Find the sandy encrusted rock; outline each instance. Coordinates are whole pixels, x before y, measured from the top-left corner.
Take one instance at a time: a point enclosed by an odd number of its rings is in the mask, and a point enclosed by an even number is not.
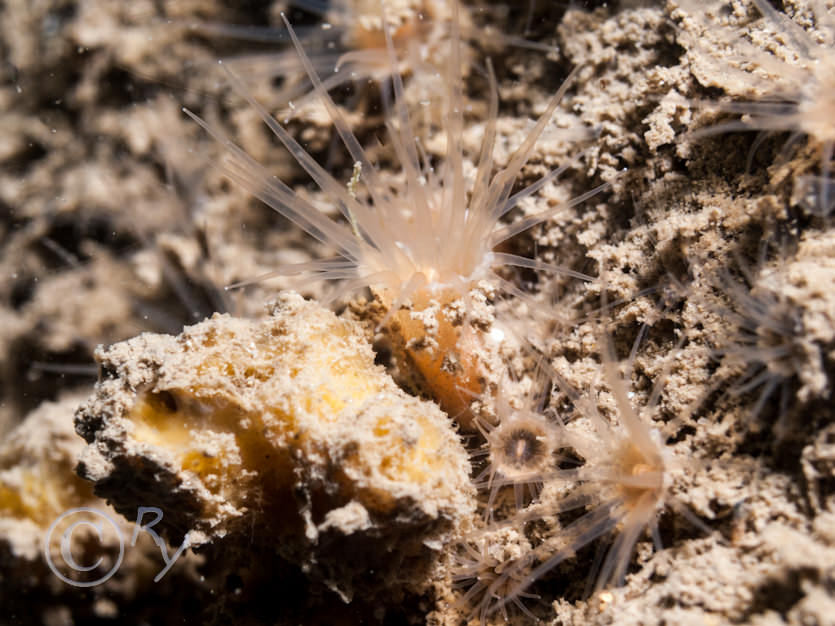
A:
[[[147,611],[150,599],[168,605],[172,615],[187,610],[188,602],[205,602],[206,586],[194,571],[201,557],[186,554],[173,564],[163,584],[158,584],[154,577],[165,565],[160,549],[149,534],[139,532],[135,546],[131,541],[133,519],[123,519],[93,494],[93,487],[73,472],[84,442],[73,430],[73,413],[83,399],[82,393],[64,394],[57,402],[45,402],[32,412],[0,442],[0,613],[15,623],[18,616],[26,615],[35,623],[71,625],[104,619],[123,618],[128,614],[140,620]],[[190,590],[179,599],[170,597],[183,589]],[[69,550],[69,557],[64,552],[65,543]]]
[[[61,402],[43,404],[7,436],[0,447],[0,543],[7,543],[13,557],[33,561],[40,557],[43,535],[51,522],[67,509],[87,504],[94,499],[91,487],[71,472],[84,443],[72,431],[72,412],[81,400],[81,395],[67,395]]]
[[[77,412],[77,430],[90,444],[81,457],[79,472],[121,512],[132,518],[138,506],[159,506],[165,513],[160,526],[173,544],[221,546],[224,558],[250,560],[253,550],[297,563],[311,578],[323,581],[347,599],[363,580],[378,589],[416,580],[421,563],[429,564],[449,534],[474,509],[468,459],[448,418],[434,405],[404,394],[374,361],[374,354],[357,327],[293,293],[281,296],[267,319],[252,321],[220,315],[185,329],[179,337],[145,334],[96,353],[106,375],[93,396]]]

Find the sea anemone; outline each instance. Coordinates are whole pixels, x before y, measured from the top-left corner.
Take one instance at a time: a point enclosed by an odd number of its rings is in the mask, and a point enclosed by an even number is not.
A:
[[[563,429],[566,442],[585,463],[576,469],[555,469],[546,478],[546,484],[539,501],[507,522],[519,525],[545,517],[560,516],[576,510],[587,509],[579,517],[549,535],[515,564],[507,567],[485,592],[495,600],[486,613],[491,614],[524,596],[535,581],[591,543],[608,534],[615,535],[611,547],[595,561],[589,578],[595,580],[592,591],[597,592],[607,586],[622,584],[636,543],[642,534],[648,530],[657,549],[662,547],[656,519],[661,508],[671,506],[702,527],[701,522],[671,498],[670,491],[674,472],[681,465],[647,422],[649,413],[655,410],[670,363],[658,380],[644,408],[640,410],[633,405],[616,363],[612,346],[608,340],[603,342],[602,359],[606,382],[614,401],[616,420],[608,419],[598,410],[598,400],[590,395],[577,393],[556,371],[550,370],[554,382],[580,413],[579,419],[573,420]]]
[[[335,0],[328,2],[313,0],[293,0],[292,5],[321,19],[320,23],[296,28],[294,32],[307,52],[308,58],[318,74],[325,77],[323,84],[327,90],[352,82],[372,81],[380,85],[386,84],[395,72],[404,75],[418,73],[425,79],[421,89],[422,96],[440,93],[442,72],[436,60],[448,58],[449,36],[449,22],[452,16],[450,4],[436,0],[400,0],[384,3],[378,0]],[[285,106],[309,92],[306,68],[294,50],[248,54],[226,60],[226,64],[249,85],[279,79],[281,83],[278,106]],[[281,28],[199,22],[188,24],[191,31],[215,37],[224,37],[269,44],[286,44],[292,40],[288,30]],[[392,65],[387,51],[386,30],[399,57],[397,64]],[[464,10],[463,27],[469,31],[470,17]]]
[[[739,258],[737,263],[741,277],[737,278],[728,271],[721,272],[715,281],[714,289],[727,299],[727,304],[714,306],[715,313],[731,324],[731,330],[713,351],[725,370],[734,373],[721,379],[732,382],[725,393],[732,397],[747,397],[752,394],[755,398],[750,412],[753,418],[760,418],[767,402],[778,394],[778,420],[774,429],[781,440],[787,433],[785,420],[789,413],[793,390],[797,390],[798,397],[806,400],[826,393],[826,377],[819,379],[815,374],[823,369],[821,352],[804,328],[802,308],[785,294],[786,277],[776,268],[762,259],[754,268]]]
[[[466,590],[456,602],[458,608],[468,612],[471,618],[478,619],[481,624],[485,624],[489,615],[498,611],[507,623],[510,616],[509,608],[519,611],[531,620],[536,622],[536,618],[525,606],[521,599],[536,597],[524,591],[500,607],[496,604],[502,601],[512,589],[518,585],[527,573],[519,564],[531,551],[531,545],[520,528],[512,525],[500,525],[478,530],[461,542],[453,556],[451,571],[454,586]]]
[[[466,176],[462,143],[464,105],[460,75],[460,51],[456,4],[446,103],[446,160],[434,167],[419,152],[420,144],[410,131],[410,117],[402,98],[403,86],[398,73],[393,75],[395,97],[394,110],[389,111],[388,137],[403,166],[404,182],[384,180],[378,168],[371,162],[328,93],[290,25],[286,24],[315,91],[329,112],[336,129],[356,164],[357,178],[362,180],[370,200],[364,201],[356,190],[357,179],[349,186],[330,176],[255,99],[248,98],[273,132],[326,194],[332,197],[348,224],[343,224],[322,216],[318,209],[268,172],[227,138],[192,113],[187,113],[228,148],[222,167],[227,175],[314,237],[337,249],[340,258],[284,267],[270,275],[302,274],[320,279],[346,279],[339,294],[369,286],[391,310],[415,298],[444,302],[462,295],[481,280],[503,283],[492,269],[504,265],[559,271],[584,279],[589,276],[527,258],[493,251],[499,244],[545,220],[565,206],[554,207],[504,226],[500,220],[524,198],[533,194],[571,165],[564,165],[512,196],[511,191],[535,144],[571,82],[566,80],[528,135],[508,161],[507,166],[492,175],[497,111],[497,86],[491,72],[490,111],[474,179]],[[568,202],[575,206],[604,189],[604,184]],[[391,64],[397,63],[388,27],[385,27]]]
[[[520,407],[513,407],[508,399],[508,387],[510,383],[504,382],[493,399],[497,420],[494,424],[480,418],[475,422],[485,441],[474,455],[474,460],[484,466],[474,479],[476,486],[489,492],[484,511],[485,521],[492,522],[499,508],[501,494],[506,491],[512,491],[516,511],[520,510],[536,497],[545,477],[551,473],[557,460],[556,456],[560,443],[560,425],[543,414],[543,401],[538,402],[529,394],[525,394]]]
[[[255,281],[278,275],[302,275],[310,280],[344,280],[332,296],[336,298],[369,287],[387,312],[379,326],[389,325],[398,336],[398,352],[433,390],[432,396],[452,415],[466,414],[469,399],[483,393],[484,372],[479,371],[477,349],[483,342],[480,329],[466,330],[472,290],[481,283],[516,294],[520,291],[494,271],[503,265],[558,272],[582,279],[590,279],[585,274],[494,249],[502,243],[566,208],[565,203],[504,225],[501,220],[524,198],[529,197],[572,165],[572,160],[513,195],[513,188],[534,147],[571,82],[567,78],[523,142],[509,158],[505,167],[494,174],[494,150],[497,134],[498,89],[489,63],[490,94],[489,113],[475,173],[470,177],[463,150],[464,112],[458,3],[453,3],[445,98],[446,157],[438,166],[430,163],[413,131],[399,71],[392,71],[394,102],[386,104],[389,144],[403,166],[402,178],[386,179],[361,146],[286,19],[285,23],[316,93],[328,111],[335,128],[355,164],[355,175],[348,186],[333,177],[231,77],[283,145],[337,206],[346,223],[331,220],[217,131],[189,111],[185,111],[228,148],[221,168],[231,178],[317,239],[337,249],[338,258],[286,266]],[[399,68],[389,23],[382,20],[390,66]],[[607,187],[605,183],[567,202],[568,207],[578,205]],[[462,300],[464,315],[452,305]],[[412,314],[427,311],[420,320]],[[359,181],[363,181],[365,193],[359,191]]]
[[[394,74],[419,79],[408,83],[409,103],[429,108],[435,122],[441,112],[437,106],[438,96],[444,92],[445,64],[450,54],[452,5],[442,0],[309,0],[292,0],[289,5],[313,16],[318,22],[293,29],[327,90],[351,83],[362,93],[364,83],[374,83],[385,90]],[[251,53],[225,59],[225,63],[255,92],[266,93],[256,87],[267,82],[272,86],[279,82],[276,106],[297,110],[310,95],[306,71],[295,50],[285,50]],[[188,31],[212,37],[230,38],[270,46],[282,46],[292,41],[289,32],[284,28],[229,24],[197,21],[187,24]],[[555,46],[526,39],[474,24],[469,7],[458,7],[459,29],[467,40],[494,47],[512,46],[553,53]],[[475,47],[465,44],[461,50],[461,71],[467,73],[475,66]],[[391,63],[387,49],[386,29],[398,58],[396,64]]]
[[[754,143],[752,154],[765,137],[776,132],[790,132],[784,152],[805,136],[812,142],[820,157],[820,174],[798,177],[796,192],[802,204],[815,213],[826,215],[832,212],[835,204],[834,179],[830,173],[835,149],[835,13],[821,0],[811,0],[810,5],[815,22],[814,30],[806,30],[796,21],[772,7],[767,0],[750,0],[763,17],[765,31],[777,31],[767,44],[751,36],[743,36],[729,27],[717,28],[715,23],[706,17],[713,11],[718,17],[719,7],[725,7],[725,2],[698,3],[693,0],[678,0],[678,5],[687,11],[683,19],[697,23],[698,35],[684,35],[685,45],[709,56],[706,46],[726,48],[726,57],[716,59],[716,65],[706,72],[696,64],[694,70],[703,84],[728,88],[730,78],[734,82],[732,95],[755,95],[757,99],[750,101],[724,101],[715,103],[720,110],[743,115],[741,119],[718,124],[699,130],[698,135],[712,135],[727,131],[756,130],[762,133]]]

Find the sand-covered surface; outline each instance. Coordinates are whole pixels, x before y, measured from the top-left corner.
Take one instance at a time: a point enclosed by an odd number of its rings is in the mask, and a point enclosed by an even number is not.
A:
[[[312,97],[284,106],[294,83],[260,73],[286,44],[230,36],[229,24],[280,28],[285,1],[226,3],[213,0],[6,0],[0,4],[0,586],[0,624],[456,624],[481,621],[462,596],[471,583],[454,577],[483,530],[486,491],[466,481],[466,455],[482,450],[484,439],[408,393],[428,395],[413,347],[432,338],[399,340],[377,329],[386,312],[362,290],[333,304],[348,337],[335,348],[296,319],[273,318],[275,300],[327,327],[336,318],[281,291],[321,300],[328,294],[322,282],[279,277],[227,292],[222,288],[288,265],[327,257],[333,252],[254,198],[217,169],[225,149],[180,110],[184,106],[223,132],[298,194],[338,221],[338,211],[264,125],[216,62],[223,58],[250,91],[339,182],[347,186],[353,172],[324,107]],[[479,332],[529,338],[534,354],[512,341],[492,355],[486,388],[516,409],[544,400],[544,415],[581,440],[590,428],[577,414],[582,401],[592,401],[616,428],[619,411],[600,338],[611,336],[630,403],[653,430],[672,468],[656,513],[658,551],[649,532],[640,533],[622,585],[590,594],[607,538],[584,545],[527,588],[526,613],[507,605],[511,623],[588,624],[835,624],[835,237],[832,182],[820,179],[828,132],[790,120],[768,135],[717,125],[750,118],[717,103],[760,100],[809,82],[835,52],[804,59],[794,28],[802,28],[823,51],[835,41],[835,6],[811,0],[777,1],[778,18],[765,18],[749,3],[621,1],[568,8],[556,2],[466,4],[463,153],[468,166],[477,164],[489,108],[485,59],[491,58],[499,86],[495,167],[504,167],[573,67],[579,70],[514,185],[519,189],[573,159],[571,166],[504,217],[509,222],[564,203],[605,182],[610,187],[502,244],[502,250],[593,275],[595,281],[507,266],[499,273],[527,297],[480,288],[472,313]],[[82,505],[109,511],[129,538],[136,506],[158,506],[171,515],[159,526],[172,554],[191,530],[193,550],[158,583],[153,577],[164,564],[158,547],[148,540],[128,549],[120,574],[98,588],[71,588],[44,567],[41,538],[60,511]],[[365,80],[332,92],[360,143],[393,181],[401,172],[386,142],[379,88]],[[487,528],[494,554],[547,548],[580,513],[554,513],[573,486],[545,480],[539,518],[508,528]],[[436,158],[445,153],[444,119],[433,106],[439,85],[416,71],[405,78],[421,149]],[[265,336],[303,344],[298,360],[311,368],[298,375],[286,353],[275,373],[222,371],[217,359],[271,360],[247,338]],[[186,427],[206,430],[199,439],[151,419],[139,433],[128,422],[150,388],[173,415],[190,411]],[[355,375],[323,364],[315,350],[350,353],[370,372],[373,400],[340,397]],[[537,357],[546,361],[579,396],[536,375]],[[321,27],[315,13],[291,7],[287,15],[297,26]],[[188,469],[185,448],[216,463]],[[476,403],[484,416],[502,412],[492,397]],[[202,370],[193,340],[214,350]],[[181,331],[215,313],[230,313],[189,331]],[[504,623],[503,610],[491,610],[486,622]],[[389,397],[403,405],[381,417]],[[518,45],[499,32],[539,45]],[[475,455],[473,478],[485,462]],[[495,373],[503,362],[513,375]]]

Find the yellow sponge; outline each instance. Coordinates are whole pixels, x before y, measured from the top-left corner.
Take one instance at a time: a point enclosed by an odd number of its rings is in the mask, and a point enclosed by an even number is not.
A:
[[[107,377],[77,415],[77,428],[90,444],[81,457],[80,474],[96,483],[96,491],[129,514],[139,506],[159,506],[164,512],[162,527],[173,544],[222,544],[224,554],[250,554],[277,555],[300,565],[309,576],[320,579],[347,599],[361,581],[378,590],[394,580],[401,582],[399,569],[404,558],[429,564],[445,539],[475,508],[468,458],[447,417],[433,404],[404,394],[374,361],[374,354],[358,327],[293,294],[285,294],[273,305],[272,315],[258,322],[219,315],[187,329],[177,337],[147,334],[97,352]]]

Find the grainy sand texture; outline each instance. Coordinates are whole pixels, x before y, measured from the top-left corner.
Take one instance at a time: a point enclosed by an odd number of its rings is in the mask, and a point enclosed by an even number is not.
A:
[[[606,3],[385,1],[391,60],[377,2],[162,0],[1,0],[0,5],[0,568],[0,625],[229,624],[400,624],[835,625],[835,7],[831,0],[624,0]],[[334,104],[319,98],[288,36],[282,15],[291,22]],[[289,154],[250,97],[311,157]],[[347,150],[337,131],[348,130],[358,143]],[[113,567],[115,574],[99,584],[79,587]]]

